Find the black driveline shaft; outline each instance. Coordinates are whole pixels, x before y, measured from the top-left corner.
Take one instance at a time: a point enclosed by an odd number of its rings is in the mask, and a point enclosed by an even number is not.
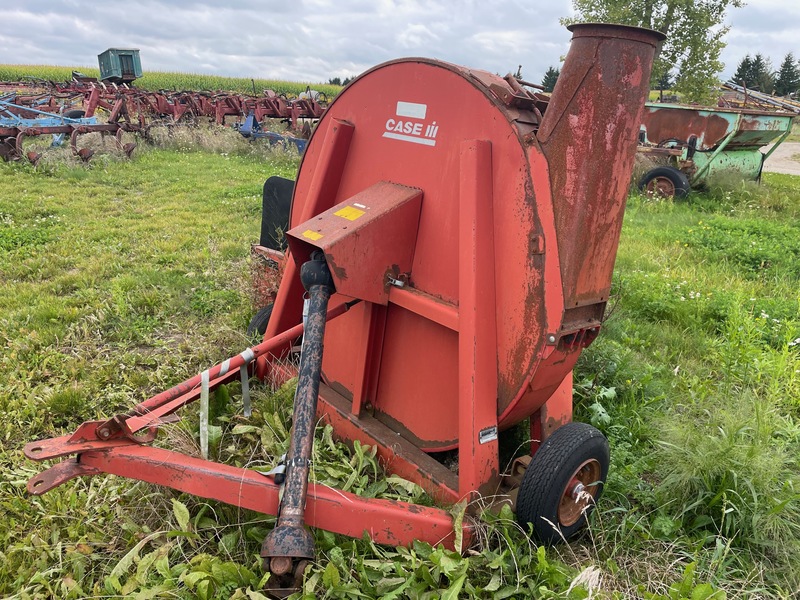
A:
[[[287,561],[274,559],[287,558],[314,558],[313,538],[304,525],[304,514],[313,441],[323,353],[323,343],[328,302],[334,290],[332,278],[322,253],[315,252],[311,260],[301,266],[301,280],[309,295],[309,308],[305,329],[298,381],[294,404],[293,422],[286,464],[286,479],[276,527],[265,539],[261,555],[270,562],[270,570],[274,573],[288,566]]]

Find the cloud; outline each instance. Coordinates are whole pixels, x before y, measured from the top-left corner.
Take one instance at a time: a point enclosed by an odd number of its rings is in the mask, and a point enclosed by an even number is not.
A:
[[[359,0],[233,1],[226,4],[189,0],[138,0],[97,3],[86,0],[33,0],[4,11],[0,45],[0,63],[95,66],[97,54],[109,47],[139,47],[144,69],[314,81],[325,81],[332,76],[353,76],[381,62],[404,56],[428,56],[504,74],[522,62],[530,76],[537,79],[566,52],[570,35],[557,21],[569,13],[569,0],[558,0],[540,8],[524,1],[505,0],[491,3],[475,1]]]
[[[3,26],[0,30],[0,63],[95,66],[97,54],[109,47],[139,47],[144,69],[324,82],[331,77],[354,76],[381,62],[405,56],[425,56],[502,74],[523,66],[523,74],[528,80],[539,81],[549,66],[556,66],[569,47],[570,34],[559,24],[559,18],[572,14],[570,0],[535,2],[519,0],[425,0],[231,0],[226,4],[195,0],[107,0],[101,3],[88,0],[28,0],[3,9]],[[758,0],[743,8],[731,10],[728,19],[732,26],[723,58],[730,74],[745,54],[760,51],[778,63],[800,36],[800,4],[793,0]]]
[[[727,45],[720,57],[725,64],[723,79],[731,77],[742,59],[748,54],[752,56],[759,53],[772,61],[773,67],[777,68],[787,53],[794,52],[796,58],[800,58],[797,51],[797,41],[800,37],[800,4],[792,0],[758,0],[738,9],[731,9],[728,15],[728,22],[731,27],[727,37]]]

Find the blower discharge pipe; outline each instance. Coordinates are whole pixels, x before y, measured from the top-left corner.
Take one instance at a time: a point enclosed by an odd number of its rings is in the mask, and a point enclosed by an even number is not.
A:
[[[284,492],[280,503],[276,527],[267,536],[263,544],[261,554],[266,569],[278,576],[288,575],[292,569],[293,559],[314,559],[314,538],[304,524],[304,516],[321,372],[327,306],[331,294],[335,291],[332,278],[322,252],[313,252],[310,260],[302,265],[300,275],[301,281],[309,295],[308,314],[304,337],[293,415],[293,423],[286,463],[286,474]]]
[[[549,164],[558,251],[566,309],[598,305],[608,299],[627,195],[634,162],[655,49],[666,37],[659,32],[623,25],[586,23],[569,26],[573,36],[569,51],[536,136]]]

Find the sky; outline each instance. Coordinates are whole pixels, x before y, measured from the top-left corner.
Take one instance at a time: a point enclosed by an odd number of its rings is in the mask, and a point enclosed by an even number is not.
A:
[[[97,67],[97,54],[110,47],[139,49],[144,71],[172,71],[325,83],[331,77],[352,77],[381,62],[407,56],[430,57],[501,74],[516,71],[521,64],[523,78],[537,83],[549,66],[557,66],[569,47],[570,34],[558,21],[572,14],[570,0],[279,0],[231,0],[216,2],[196,0],[0,0],[0,64],[37,64]],[[726,64],[723,77],[730,77],[745,54],[763,53],[777,70],[784,56],[791,51],[800,59],[800,0],[750,0],[746,7],[728,11],[727,22],[731,27],[722,59]]]

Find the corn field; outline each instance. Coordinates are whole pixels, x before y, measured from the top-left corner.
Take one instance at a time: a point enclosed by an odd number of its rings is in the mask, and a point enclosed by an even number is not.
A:
[[[137,88],[154,91],[162,90],[225,91],[243,93],[255,93],[259,96],[265,89],[270,89],[280,94],[295,96],[304,91],[309,86],[331,98],[341,90],[340,86],[318,83],[242,78],[187,73],[148,71],[134,83]],[[0,65],[0,81],[24,81],[27,77],[55,82],[67,81],[71,79],[73,69],[90,77],[99,77],[99,69],[94,67],[66,67],[39,65]]]

